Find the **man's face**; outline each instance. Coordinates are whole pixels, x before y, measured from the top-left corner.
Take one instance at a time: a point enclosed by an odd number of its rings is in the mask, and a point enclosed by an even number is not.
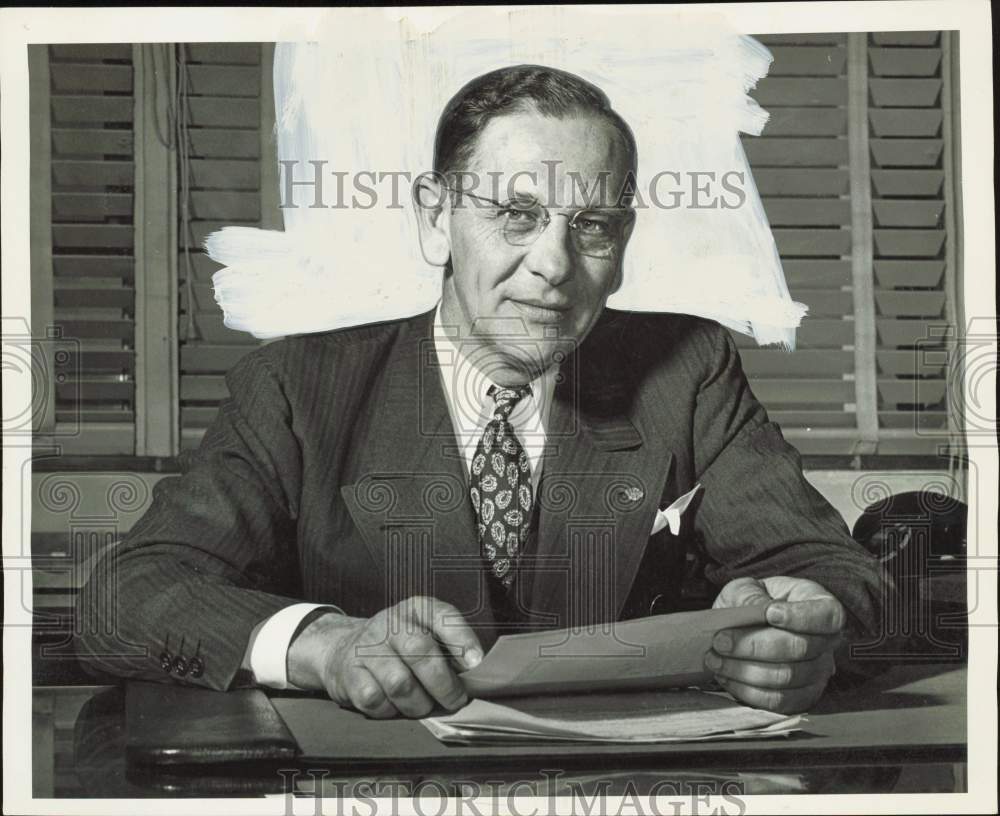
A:
[[[604,118],[584,114],[557,119],[530,111],[493,118],[479,136],[470,164],[456,186],[473,194],[506,203],[513,197],[518,207],[531,197],[548,209],[552,221],[528,245],[511,245],[501,225],[522,216],[465,195],[455,196],[447,223],[453,272],[445,280],[442,303],[443,324],[459,327],[462,339],[487,352],[487,375],[494,381],[508,386],[529,381],[561,358],[553,353],[571,351],[590,331],[611,293],[620,285],[622,257],[631,224],[626,218],[626,226],[609,257],[595,257],[579,252],[579,243],[571,238],[570,217],[584,207],[615,207],[631,162],[619,133]],[[603,195],[585,200],[584,192],[604,189]],[[600,229],[590,223],[583,230]]]

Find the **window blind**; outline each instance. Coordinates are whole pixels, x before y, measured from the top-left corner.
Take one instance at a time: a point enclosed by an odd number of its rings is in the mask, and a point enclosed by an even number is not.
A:
[[[744,145],[781,256],[792,297],[811,307],[798,332],[796,352],[757,348],[752,339],[735,334],[752,388],[787,436],[804,454],[929,454],[939,452],[948,428],[944,355],[940,354],[954,330],[948,294],[949,229],[945,204],[954,183],[946,153],[948,133],[944,119],[950,91],[940,32],[898,32],[866,35],[822,34],[761,35],[757,38],[771,49],[775,63],[752,94],[772,115],[761,137],[744,137]],[[863,38],[854,42],[855,61],[849,60],[849,37]]]
[[[955,335],[958,188],[952,155],[958,102],[950,66],[956,61],[957,35],[950,32],[759,35],[775,56],[771,71],[752,93],[772,115],[763,135],[742,140],[782,258],[792,297],[809,305],[794,354],[757,347],[751,338],[735,335],[753,388],[790,440],[805,454],[938,454],[947,442],[949,426],[947,353]],[[135,378],[145,370],[136,356],[133,201],[136,160],[132,48],[119,45],[49,45],[52,174],[51,227],[54,320],[67,353],[57,358],[56,425],[78,422],[81,431],[65,442],[65,453],[135,453]],[[224,373],[258,341],[225,328],[211,289],[211,274],[218,268],[200,249],[205,235],[224,225],[278,226],[276,163],[269,141],[273,119],[269,51],[258,43],[178,45],[176,71],[181,138],[177,149],[178,253],[178,375],[180,448],[196,445],[226,394]]]
[[[132,46],[116,45],[57,45],[49,46],[51,153],[51,235],[54,321],[63,342],[59,344],[64,353],[56,355],[55,414],[57,433],[67,452],[134,453],[134,239],[132,222],[134,169],[133,120],[134,112]],[[59,433],[65,427],[79,427],[79,433]]]
[[[791,354],[773,348],[758,348],[752,338],[736,336],[754,392],[797,445],[804,441],[797,429],[847,429],[855,426],[853,368],[853,302],[850,258],[852,242],[849,173],[847,51],[846,34],[758,36],[775,57],[768,75],[752,94],[771,115],[761,137],[744,137],[744,147],[776,241],[792,298],[809,305],[809,313],[797,334],[797,350]],[[829,452],[813,442],[812,452]]]
[[[904,452],[934,451],[947,427],[944,347],[953,328],[947,294],[946,269],[950,245],[956,238],[946,230],[946,192],[953,183],[945,156],[944,107],[948,92],[943,81],[944,66],[941,32],[872,33],[868,38],[870,152],[872,177],[874,297],[877,319],[877,380],[879,429],[888,431],[880,449]]]
[[[744,137],[744,146],[774,234],[792,296],[810,306],[794,354],[757,346],[751,338],[735,334],[753,389],[794,444],[806,455],[938,453],[948,427],[943,356],[928,352],[943,350],[950,331],[947,196],[953,184],[947,159],[946,114],[950,90],[941,32],[897,32],[889,34],[795,34],[758,36],[775,56],[771,71],[752,93],[772,115],[762,137]],[[210,276],[217,267],[196,249],[204,235],[222,224],[257,224],[260,217],[260,174],[266,162],[260,155],[260,90],[270,81],[270,65],[262,73],[256,46],[187,46],[191,145],[188,241],[189,272],[181,267],[181,445],[195,445],[225,394],[224,372],[255,343],[248,335],[226,330],[211,293]]]
[[[220,401],[227,396],[224,373],[258,343],[251,335],[227,329],[213,294],[210,276],[220,267],[204,254],[201,243],[208,234],[226,225],[261,226],[261,80],[271,81],[269,65],[262,75],[261,48],[258,44],[223,43],[180,45],[179,84],[186,127],[179,157],[179,186],[180,384],[181,449],[196,446],[215,414]]]

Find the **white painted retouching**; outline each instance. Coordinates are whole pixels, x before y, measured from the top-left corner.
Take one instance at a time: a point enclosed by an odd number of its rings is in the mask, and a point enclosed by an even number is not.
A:
[[[524,8],[520,9],[458,9],[445,24],[427,25],[414,16],[343,13],[308,41],[276,45],[274,73],[278,160],[287,163],[282,171],[284,232],[228,226],[206,239],[207,253],[225,266],[212,280],[228,326],[265,338],[322,331],[416,314],[432,307],[440,296],[441,268],[427,265],[420,253],[409,182],[430,168],[436,120],[448,99],[471,78],[506,65],[533,63],[570,71],[600,86],[635,133],[639,149],[637,223],[626,253],[623,284],[607,305],[624,310],[686,313],[712,318],[765,344],[794,348],[795,330],[807,308],[790,298],[775,244],[740,141],[740,133],[759,136],[769,117],[747,93],[767,73],[772,57],[764,46],[709,17],[700,22],[652,9],[647,15],[619,18],[601,9]],[[318,171],[323,189],[301,183],[286,197],[289,166],[296,182],[312,181]]]

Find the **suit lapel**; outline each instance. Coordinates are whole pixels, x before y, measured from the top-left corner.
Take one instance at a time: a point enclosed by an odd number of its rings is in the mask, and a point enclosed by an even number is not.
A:
[[[411,320],[387,361],[387,375],[372,404],[381,404],[364,440],[359,442],[360,454],[355,483],[341,487],[341,495],[385,581],[387,603],[393,603],[415,594],[433,595],[456,606],[474,624],[489,625],[493,618],[486,598],[471,506],[467,496],[467,477],[444,396],[433,341],[433,312]]]
[[[663,453],[663,445],[649,445],[628,415],[639,385],[630,383],[620,364],[606,367],[605,362],[623,359],[608,348],[598,329],[563,366],[561,384],[556,388],[549,424],[545,458],[539,492],[539,530],[530,593],[522,602],[531,609],[537,623],[560,627],[587,626],[616,619],[635,580],[674,457]]]
[[[664,495],[674,456],[661,444],[645,440],[630,416],[640,383],[633,383],[607,332],[595,329],[584,345],[564,361],[549,417],[542,478],[538,491],[539,527],[534,549],[523,555],[525,570],[515,586],[521,605],[531,613],[532,624],[552,626],[589,625],[616,619],[626,600],[648,542],[657,507]],[[358,440],[354,483],[341,487],[341,495],[385,583],[387,605],[414,594],[431,594],[456,606],[479,632],[487,647],[493,638],[493,618],[467,490],[467,475],[446,404],[433,348],[433,311],[407,323],[385,363],[386,375],[370,400],[379,406]]]

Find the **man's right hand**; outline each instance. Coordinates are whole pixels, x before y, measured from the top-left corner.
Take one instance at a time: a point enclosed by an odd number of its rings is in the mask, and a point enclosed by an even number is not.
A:
[[[323,690],[338,704],[353,707],[373,718],[424,717],[437,705],[455,711],[469,701],[454,667],[470,670],[482,660],[483,652],[476,635],[453,606],[433,597],[412,597],[369,618],[355,618],[335,613],[323,615],[310,623],[291,643],[288,654],[288,679],[302,689]]]

